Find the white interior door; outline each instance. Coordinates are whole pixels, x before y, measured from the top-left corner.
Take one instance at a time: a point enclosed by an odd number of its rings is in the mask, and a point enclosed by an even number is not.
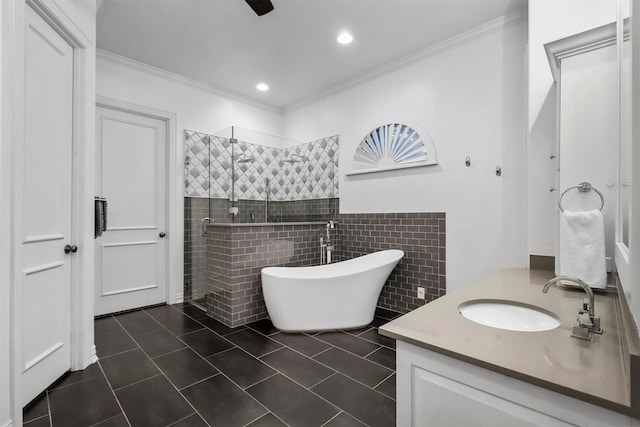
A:
[[[96,136],[97,154],[96,171],[97,195],[107,199],[107,229],[96,241],[95,315],[100,315],[160,303],[167,301],[166,225],[167,199],[166,164],[167,142],[167,127],[165,121],[124,111],[98,106],[96,110]]]
[[[22,162],[17,169],[18,182],[16,192],[16,240],[20,247],[18,264],[21,274],[19,297],[22,306],[16,307],[22,329],[22,377],[21,381],[22,403],[26,404],[70,368],[70,350],[71,264],[74,252],[65,253],[65,245],[72,245],[71,227],[72,219],[72,188],[73,48],[36,13],[30,7],[26,7],[25,62],[25,117]]]

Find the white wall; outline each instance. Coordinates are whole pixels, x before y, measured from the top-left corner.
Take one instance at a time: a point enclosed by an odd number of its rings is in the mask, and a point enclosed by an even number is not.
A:
[[[130,65],[125,62],[114,60],[112,55],[98,54],[96,93],[98,95],[177,114],[178,143],[184,141],[183,130],[190,130],[213,134],[233,125],[274,135],[281,135],[282,115],[278,112],[227,97],[222,94],[211,91],[186,83],[187,79],[179,80],[164,76],[160,73],[153,72],[153,68],[136,66],[131,60]]]
[[[558,191],[550,192],[549,187],[556,187],[557,158],[553,160],[549,158],[552,153],[556,154],[556,131],[557,127],[556,106],[556,92],[551,72],[544,48],[544,44],[603,25],[616,21],[616,0],[591,0],[569,1],[545,0],[529,0],[529,17],[528,94],[528,141],[527,145],[528,161],[528,227],[529,253],[541,255],[555,255],[557,206]]]
[[[299,140],[312,140],[325,135],[340,134],[340,175],[341,213],[443,211],[447,214],[447,290],[453,290],[497,268],[525,266],[525,121],[525,69],[526,19],[522,17],[514,21],[506,20],[475,34],[399,69],[356,85],[286,113],[284,127],[285,136]],[[350,170],[353,153],[361,140],[369,131],[381,125],[396,121],[425,128],[434,140],[440,165],[348,177],[343,174]],[[502,166],[502,178],[495,175],[496,165]],[[471,156],[472,167],[465,167],[465,156]]]
[[[170,193],[169,203],[171,216],[169,220],[175,239],[170,242],[171,251],[182,251],[184,213],[182,208],[184,155],[184,129],[211,134],[215,134],[232,126],[254,130],[273,135],[281,135],[282,115],[278,112],[240,101],[211,90],[190,80],[158,69],[107,53],[102,52],[98,55],[96,79],[96,96],[115,99],[120,103],[134,104],[148,109],[159,110],[175,115],[175,147],[169,147],[171,154],[169,158],[175,159],[171,169],[177,172],[178,182],[171,183],[176,190]],[[183,259],[172,256],[169,262],[169,270],[170,278],[168,303],[179,302],[183,297],[182,283],[183,269]]]

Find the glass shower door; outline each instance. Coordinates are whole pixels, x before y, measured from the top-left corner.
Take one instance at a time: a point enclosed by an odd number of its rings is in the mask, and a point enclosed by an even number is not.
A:
[[[211,188],[210,181],[211,177],[210,168],[211,160],[210,139],[208,135],[196,132],[185,131],[185,167],[184,224],[184,300],[205,309],[205,298],[207,290],[206,241],[206,224],[210,215],[210,194]]]

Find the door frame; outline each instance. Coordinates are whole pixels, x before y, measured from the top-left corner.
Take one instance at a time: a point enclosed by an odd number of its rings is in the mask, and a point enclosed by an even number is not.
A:
[[[9,324],[8,351],[4,348],[5,341],[0,342],[0,380],[8,376],[9,396],[2,395],[0,406],[0,423],[7,425],[22,425],[21,383],[22,369],[22,324],[18,313],[22,298],[23,279],[21,270],[22,252],[18,234],[14,230],[22,225],[21,214],[15,206],[19,196],[15,189],[23,184],[19,168],[24,156],[24,106],[25,84],[24,75],[25,19],[26,7],[31,7],[73,47],[73,137],[72,224],[71,237],[80,250],[71,265],[71,321],[70,364],[71,370],[83,369],[97,360],[94,343],[93,320],[93,288],[85,285],[93,282],[93,201],[94,179],[93,175],[95,95],[95,3],[83,2],[77,5],[52,0],[21,0],[2,3],[2,73],[1,128],[2,136],[0,170],[2,198],[12,202],[2,204],[0,211],[0,236],[11,242],[0,249],[0,263],[3,281],[8,278],[7,285],[0,287],[0,299],[7,302],[1,309],[8,309]]]
[[[183,225],[184,217],[183,203],[180,199],[183,195],[183,163],[184,151],[183,144],[177,144],[176,124],[177,118],[175,113],[165,111],[137,104],[102,96],[96,96],[96,107],[101,107],[152,118],[165,122],[167,138],[166,149],[166,197],[167,263],[166,267],[167,293],[166,300],[168,304],[183,302],[183,255],[184,229]]]

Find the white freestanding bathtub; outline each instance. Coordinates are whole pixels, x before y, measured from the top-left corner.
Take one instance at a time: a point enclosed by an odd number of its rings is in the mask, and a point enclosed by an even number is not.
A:
[[[388,277],[405,253],[400,250],[384,250],[349,260],[321,266],[301,267],[265,267],[261,272],[264,299],[271,320],[275,327],[286,332],[330,330],[358,328],[367,325],[373,320],[376,306],[380,293]]]

